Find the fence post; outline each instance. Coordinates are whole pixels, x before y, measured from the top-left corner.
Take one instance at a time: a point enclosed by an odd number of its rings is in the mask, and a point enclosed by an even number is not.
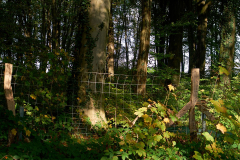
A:
[[[7,101],[7,106],[9,111],[10,110],[12,111],[14,116],[15,116],[15,104],[14,100],[13,93],[12,89],[11,84],[12,75],[13,65],[9,63],[5,63],[4,81],[4,87],[5,97]]]
[[[195,106],[198,100],[199,81],[200,79],[199,68],[194,68],[193,70],[192,68],[191,79],[191,96],[190,101],[192,105],[191,106],[189,112],[189,122],[190,136],[191,140],[193,140],[197,138],[197,128],[195,118]]]
[[[24,107],[21,106],[19,110],[20,114],[20,117],[24,117]],[[19,136],[19,140],[22,140],[22,131],[20,131]]]

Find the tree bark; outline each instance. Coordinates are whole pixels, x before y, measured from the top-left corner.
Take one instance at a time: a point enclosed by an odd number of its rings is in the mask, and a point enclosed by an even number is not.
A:
[[[137,89],[137,93],[142,95],[145,94],[146,90],[147,71],[148,57],[150,45],[150,37],[151,13],[151,8],[152,0],[143,0],[141,1],[142,7],[142,29],[140,37],[140,48],[138,57],[137,68],[136,76],[137,78],[137,85],[138,83]]]
[[[81,110],[83,110],[85,115],[89,117],[92,125],[102,124],[106,123],[106,118],[103,104],[104,102],[104,98],[102,94],[97,93],[98,89],[95,84],[98,83],[104,83],[103,75],[101,73],[105,73],[106,59],[107,34],[109,26],[109,22],[110,4],[111,4],[110,0],[91,0],[90,5],[88,12],[89,23],[85,25],[82,34],[81,38],[82,38],[79,52],[78,60],[80,65],[81,65],[79,69],[81,73],[80,74],[79,80],[91,80],[90,84],[89,89],[91,89],[91,93],[88,100],[86,100],[86,84],[79,82],[79,88],[78,97],[85,101],[85,107]],[[100,73],[95,78],[97,79],[91,79],[86,72],[95,72]],[[87,30],[90,26],[91,30]],[[88,39],[91,39],[90,43],[89,43]]]
[[[191,70],[196,67],[196,61],[194,57],[196,57],[195,46],[195,31],[194,27],[192,23],[194,22],[192,22],[193,18],[190,22],[191,23],[188,27],[188,37],[189,53],[189,68],[188,73],[191,74]],[[187,6],[187,11],[192,13],[193,15],[195,11],[195,9],[193,5],[193,0],[188,0],[188,2],[186,6]]]
[[[198,14],[198,20],[197,37],[197,43],[196,58],[196,67],[199,68],[200,68],[200,74],[203,75],[204,75],[205,69],[205,65],[206,47],[206,42],[207,24],[207,11],[211,2],[212,1],[207,2],[207,4],[205,0],[198,0],[198,8],[197,6]]]
[[[180,0],[175,1],[171,0],[169,6],[169,12],[170,20],[173,25],[172,27],[174,28],[169,38],[169,52],[170,56],[169,61],[169,66],[176,71],[175,72],[173,75],[172,80],[173,85],[178,86],[180,81],[180,64],[182,57],[182,47],[183,31],[183,27],[181,26],[175,26],[175,23],[180,20],[183,11],[183,2],[184,1]]]
[[[110,17],[109,25],[108,34],[109,38],[108,45],[108,69],[109,77],[114,76],[114,36],[113,23],[112,6],[113,0],[111,0],[111,4]]]
[[[234,11],[233,3],[231,2],[226,2],[226,4],[224,4],[223,19],[221,38],[220,57],[220,62],[224,64],[225,65],[228,72],[228,76],[227,74],[223,74],[223,83],[227,86],[229,87],[230,85],[232,74],[232,70],[234,65],[233,58],[234,58],[235,46],[236,27],[236,19]]]

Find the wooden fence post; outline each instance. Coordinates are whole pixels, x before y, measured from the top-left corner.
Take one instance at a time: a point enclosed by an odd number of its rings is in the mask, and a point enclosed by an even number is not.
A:
[[[8,110],[11,110],[12,111],[14,116],[15,116],[15,103],[13,95],[12,86],[11,88],[11,83],[12,75],[13,65],[9,63],[6,63],[5,65],[4,80],[4,86],[5,98],[6,96]]]
[[[194,68],[193,70],[192,68],[191,77],[191,99],[190,97],[191,106],[189,110],[189,122],[190,136],[191,140],[193,140],[197,138],[197,128],[195,118],[195,106],[198,100],[199,80],[200,82],[200,72],[199,68]]]

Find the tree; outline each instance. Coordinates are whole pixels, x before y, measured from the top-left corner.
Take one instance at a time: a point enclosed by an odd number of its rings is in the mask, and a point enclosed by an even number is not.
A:
[[[156,0],[153,2],[153,6],[152,8],[153,12],[152,14],[153,18],[153,22],[152,22],[154,30],[155,46],[156,55],[157,61],[157,65],[158,69],[162,69],[164,68],[164,64],[166,64],[166,59],[164,54],[165,46],[166,33],[165,32],[164,27],[166,27],[166,15],[167,1],[160,1]]]
[[[209,6],[211,3],[211,1],[206,2],[205,0],[198,0],[197,3],[198,19],[197,36],[197,42],[196,57],[194,58],[196,61],[196,68],[200,68],[200,74],[203,75],[204,75],[205,68],[205,64],[206,48],[206,43],[207,25],[207,13]]]
[[[137,64],[137,70],[136,74],[138,87],[137,85],[137,93],[141,94],[145,94],[146,89],[147,71],[148,57],[150,45],[150,37],[151,13],[151,9],[152,1],[150,0],[143,0],[141,1],[142,7],[142,28],[140,38],[140,47]]]
[[[171,0],[169,4],[169,16],[172,28],[172,31],[169,38],[169,52],[170,56],[169,61],[169,66],[176,71],[175,72],[173,75],[172,82],[177,87],[180,81],[180,64],[182,57],[182,47],[183,31],[183,27],[180,21],[184,10],[183,11],[184,7],[183,2],[184,1],[180,0],[175,1]]]
[[[230,86],[230,82],[232,75],[232,70],[234,65],[233,58],[234,60],[235,47],[236,27],[236,21],[234,7],[235,4],[231,1],[225,2],[227,1],[223,1],[224,11],[223,9],[222,24],[221,38],[220,55],[220,62],[223,67],[226,67],[227,71],[227,73],[223,74],[223,83],[227,86],[229,87]]]
[[[187,11],[189,12],[189,17],[188,17],[190,21],[190,24],[188,26],[188,39],[189,55],[189,68],[188,73],[191,74],[192,67],[193,69],[196,65],[195,59],[196,55],[194,54],[196,54],[195,47],[196,46],[195,43],[195,31],[194,27],[195,29],[194,21],[196,18],[195,13],[194,15],[195,9],[195,8],[193,4],[193,0],[188,0],[186,4]]]
[[[80,72],[78,80],[79,88],[78,96],[85,104],[85,108],[83,108],[84,114],[89,117],[89,118],[93,126],[98,123],[103,124],[106,120],[105,113],[103,105],[104,98],[97,92],[98,88],[94,84],[90,85],[90,90],[91,88],[93,94],[86,98],[87,95],[86,90],[86,84],[81,82],[80,80],[85,81],[89,79],[95,83],[104,81],[103,77],[100,73],[97,77],[96,81],[90,77],[85,72],[92,72],[105,73],[106,55],[107,36],[109,21],[110,4],[111,4],[110,0],[91,0],[89,6],[85,6],[82,8],[85,14],[84,10],[88,9],[86,14],[81,16],[88,16],[79,18],[85,18],[85,22],[83,28],[79,28],[79,34],[77,35],[80,40],[78,42],[80,46],[76,58],[77,56],[78,69]]]
[[[109,18],[110,17],[109,23],[108,36],[109,37],[108,40],[108,72],[110,77],[113,76],[114,76],[114,35],[113,20],[113,8],[112,10],[113,6],[113,0],[111,0],[111,5],[110,14]]]

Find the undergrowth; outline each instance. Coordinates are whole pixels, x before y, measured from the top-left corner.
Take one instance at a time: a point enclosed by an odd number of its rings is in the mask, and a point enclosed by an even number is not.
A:
[[[109,119],[113,118],[115,104],[120,104],[124,103],[131,111],[126,114],[121,109],[118,114],[119,117],[127,117],[132,120],[136,118],[135,122],[126,120],[120,121],[122,127],[116,128],[112,124],[106,129],[99,129],[92,132],[92,135],[88,136],[80,133],[73,133],[74,129],[69,122],[65,120],[67,115],[62,114],[55,118],[51,113],[44,112],[40,112],[38,107],[29,104],[25,104],[25,108],[26,116],[20,118],[18,115],[14,117],[11,112],[0,106],[0,144],[0,159],[71,159],[130,160],[144,159],[153,160],[167,159],[171,160],[180,159],[178,160],[190,159],[205,160],[224,159],[235,160],[240,159],[240,135],[239,131],[240,123],[239,105],[240,99],[240,76],[233,77],[232,86],[223,90],[223,86],[216,83],[218,77],[211,77],[210,81],[206,79],[200,80],[199,99],[205,102],[209,112],[213,114],[216,119],[215,121],[206,120],[207,130],[204,132],[198,132],[197,139],[191,140],[189,133],[181,132],[181,126],[187,126],[188,114],[179,119],[173,114],[166,112],[170,109],[176,114],[189,100],[191,91],[189,87],[189,80],[182,80],[181,84],[177,89],[167,91],[165,99],[154,100],[154,97],[142,97],[142,102],[135,106],[132,104],[126,104],[125,100],[132,101],[138,97],[123,97],[124,94],[116,99],[116,95],[109,95],[106,99],[107,114]],[[196,118],[198,129],[201,129],[202,124],[200,111],[196,109]],[[171,121],[175,121],[175,123],[180,129],[177,131],[171,131],[168,125]],[[8,132],[14,135],[14,143],[7,147]],[[118,93],[124,93],[123,89],[111,88]],[[23,138],[19,138],[21,134]]]

